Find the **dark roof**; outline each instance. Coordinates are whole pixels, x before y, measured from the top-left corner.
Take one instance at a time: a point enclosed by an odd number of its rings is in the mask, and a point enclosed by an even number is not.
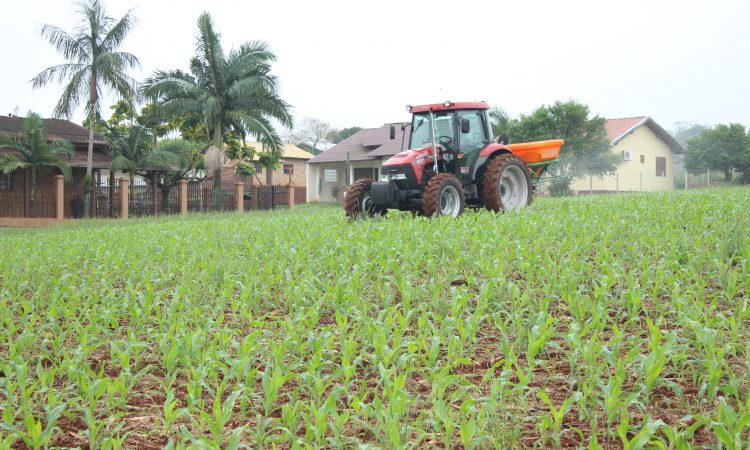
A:
[[[66,139],[74,145],[74,155],[67,163],[72,167],[86,167],[88,139],[89,133],[88,129],[67,120],[50,118],[52,119],[43,119],[45,136],[49,142]],[[112,157],[107,150],[105,138],[98,133],[94,133],[93,168],[108,168]],[[0,133],[6,133],[12,136],[20,135],[25,117],[9,116],[0,116]],[[13,151],[2,147],[3,152],[13,153]]]
[[[50,118],[43,119],[44,127],[44,133],[48,141],[54,141],[64,139],[69,141],[73,144],[84,144],[88,145],[89,130],[68,120]],[[0,116],[0,132],[5,132],[11,135],[18,135],[21,131],[25,118],[14,116]],[[94,133],[94,144],[104,146],[106,142],[104,137],[98,133]]]
[[[391,123],[387,123],[378,128],[364,129],[356,133],[308,161],[311,164],[328,162],[363,161],[393,156],[402,150],[402,141],[404,149],[408,147],[409,133],[410,127],[406,127],[406,137],[402,129],[402,123],[395,123],[396,135],[392,141],[389,136]]]
[[[605,127],[608,137],[614,146],[616,144],[642,126],[646,126],[670,148],[673,153],[684,154],[685,150],[672,136],[652,119],[647,116],[640,116],[636,117],[624,118],[607,119],[605,123]]]

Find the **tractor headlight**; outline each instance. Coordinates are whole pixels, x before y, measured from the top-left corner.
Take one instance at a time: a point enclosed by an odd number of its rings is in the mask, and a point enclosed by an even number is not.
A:
[[[393,174],[391,177],[392,180],[406,180],[407,178],[406,174],[402,173],[397,173],[399,174]]]

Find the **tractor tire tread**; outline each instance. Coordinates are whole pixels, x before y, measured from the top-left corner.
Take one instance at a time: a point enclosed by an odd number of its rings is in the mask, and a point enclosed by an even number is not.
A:
[[[502,200],[500,188],[500,179],[505,168],[511,164],[520,165],[527,177],[528,199],[526,207],[532,202],[533,196],[533,191],[530,178],[528,174],[528,168],[514,154],[502,154],[492,159],[487,163],[487,167],[483,177],[482,188],[485,207],[489,210],[496,212],[505,210]]]

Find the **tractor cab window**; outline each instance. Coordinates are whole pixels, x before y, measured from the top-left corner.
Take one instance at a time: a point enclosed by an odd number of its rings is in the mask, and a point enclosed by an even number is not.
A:
[[[432,137],[430,133],[430,120],[429,113],[419,113],[413,115],[412,128],[409,148],[417,148],[432,145]],[[434,116],[436,132],[435,141],[444,145],[450,144],[454,135],[453,130],[453,112],[434,112]]]
[[[469,133],[459,133],[460,144],[459,148],[461,152],[468,153],[482,148],[485,144],[486,139],[485,132],[485,127],[482,120],[483,116],[483,110],[462,110],[458,112],[458,118],[469,121]]]

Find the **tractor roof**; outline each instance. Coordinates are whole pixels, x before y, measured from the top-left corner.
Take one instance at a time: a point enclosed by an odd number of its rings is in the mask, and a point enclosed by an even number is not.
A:
[[[411,113],[426,112],[431,110],[435,111],[444,110],[477,109],[489,109],[490,105],[486,102],[453,102],[447,101],[444,103],[410,106],[409,110]]]

